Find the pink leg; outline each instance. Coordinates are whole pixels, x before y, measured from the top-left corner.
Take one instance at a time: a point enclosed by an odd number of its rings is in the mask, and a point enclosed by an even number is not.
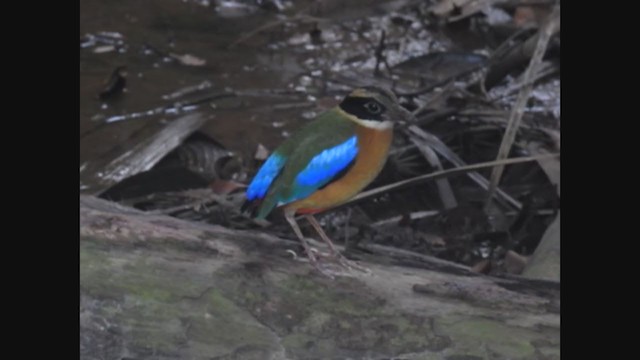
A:
[[[312,249],[307,242],[302,233],[300,228],[295,219],[295,212],[285,211],[285,217],[294,231],[294,232],[301,242],[309,259],[310,263],[314,266],[314,268],[324,275],[329,277],[333,279],[334,277],[330,274],[325,271],[320,267],[317,259]]]
[[[323,240],[328,246],[333,256],[337,259],[339,263],[345,267],[350,268],[354,268],[366,272],[371,272],[366,268],[361,266],[347,259],[339,252],[337,250],[331,240],[326,234],[323,230],[321,226],[313,216],[314,215],[305,215],[305,217],[318,233]]]

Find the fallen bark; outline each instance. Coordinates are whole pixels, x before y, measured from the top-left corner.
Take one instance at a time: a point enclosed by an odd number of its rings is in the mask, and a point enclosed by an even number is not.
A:
[[[515,278],[496,279],[472,273],[461,266],[424,256],[375,249],[357,254],[361,264],[371,269],[371,275],[357,272],[331,280],[312,271],[308,264],[292,259],[287,250],[299,251],[297,242],[274,237],[265,233],[235,230],[146,213],[88,196],[80,196],[80,326],[80,351],[82,359],[345,359],[380,359],[392,357],[406,359],[559,359],[559,282]]]
[[[522,275],[532,278],[544,279],[560,281],[560,212],[557,217],[547,229],[540,243],[536,249],[524,270]]]
[[[98,195],[124,179],[150,169],[155,165],[166,155],[180,145],[189,136],[206,123],[208,117],[200,113],[192,113],[176,119],[170,122],[165,126],[159,129],[156,123],[146,125],[123,144],[119,144],[101,157],[91,162],[81,173],[81,182],[92,184],[91,193]]]

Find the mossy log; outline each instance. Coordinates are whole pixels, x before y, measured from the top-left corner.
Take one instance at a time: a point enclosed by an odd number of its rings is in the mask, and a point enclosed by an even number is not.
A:
[[[371,270],[370,274],[358,272],[332,280],[316,273],[308,264],[293,259],[287,249],[298,249],[297,243],[258,232],[242,231],[149,214],[88,196],[80,196],[80,351],[82,359],[462,359],[560,359],[559,284],[550,281],[489,277],[475,274],[460,267],[424,257],[406,262],[412,266],[401,266],[397,255],[363,255],[360,262]]]

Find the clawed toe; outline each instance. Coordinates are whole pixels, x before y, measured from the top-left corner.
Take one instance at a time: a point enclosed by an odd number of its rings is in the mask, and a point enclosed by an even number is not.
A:
[[[341,268],[349,271],[356,270],[367,274],[371,274],[371,270],[365,267],[360,265],[356,262],[348,259],[338,252],[334,254],[321,254],[317,260],[315,267],[323,274],[327,275],[327,270],[322,269],[321,262],[327,262],[332,263],[337,265]],[[328,276],[333,277],[334,276]]]
[[[339,254],[339,263],[344,267],[349,269],[353,269],[369,274],[371,273],[371,270],[365,267],[360,265],[356,262],[350,260],[343,256],[343,255]]]
[[[357,270],[365,273],[370,274],[370,270],[354,262],[349,260],[340,253],[337,250],[328,236],[324,232],[319,224],[312,215],[306,215],[306,217],[328,247],[330,253],[323,253],[314,248],[309,245],[309,241],[303,235],[294,217],[294,212],[286,212],[285,217],[300,240],[309,261],[318,272],[334,280],[334,274],[345,274],[339,272],[333,273],[327,268],[321,265],[319,259],[326,260],[333,263],[338,264],[341,268],[349,270]],[[296,261],[298,257],[295,252],[291,251]]]

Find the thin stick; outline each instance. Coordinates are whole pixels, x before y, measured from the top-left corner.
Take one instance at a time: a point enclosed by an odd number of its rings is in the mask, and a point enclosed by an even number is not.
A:
[[[443,166],[434,150],[422,139],[418,138],[408,131],[404,132],[409,136],[410,140],[416,145],[418,149],[423,155],[430,165],[438,170],[443,170]],[[448,179],[443,178],[435,180],[441,200],[445,209],[452,209],[458,206],[454,193]]]
[[[466,165],[464,161],[459,156],[449,149],[447,145],[443,143],[440,139],[416,126],[414,125],[409,126],[409,130],[416,135],[417,135],[429,143],[432,148],[442,156],[453,164],[459,167]],[[522,204],[500,189],[498,187],[497,192],[501,200],[504,199],[505,203],[513,207],[518,210],[522,208]],[[484,177],[480,174],[476,172],[471,172],[467,175],[481,187],[487,191],[489,188],[489,180]]]
[[[531,60],[525,72],[522,84],[526,85],[520,90],[517,101],[512,110],[508,124],[504,134],[497,158],[498,161],[507,158],[510,151],[522,119],[526,105],[534,84],[530,81],[541,62],[548,43],[552,35],[560,25],[560,11],[557,5],[549,19],[541,30],[535,50]],[[500,165],[493,168],[489,186],[489,193],[485,205],[485,210],[489,207],[504,170],[504,166]]]
[[[171,207],[147,211],[148,214],[155,215],[169,215],[178,212],[186,210],[192,210],[200,206],[204,206],[212,204],[217,201],[213,199],[206,199],[204,200],[200,200],[196,202],[189,203]]]
[[[560,156],[560,153],[553,153],[527,157],[513,158],[493,161],[464,166],[456,168],[439,171],[400,181],[395,183],[383,186],[361,193],[344,204],[347,204],[380,194],[381,193],[416,184],[430,180],[469,172],[484,168],[529,162],[543,159],[552,158]]]

